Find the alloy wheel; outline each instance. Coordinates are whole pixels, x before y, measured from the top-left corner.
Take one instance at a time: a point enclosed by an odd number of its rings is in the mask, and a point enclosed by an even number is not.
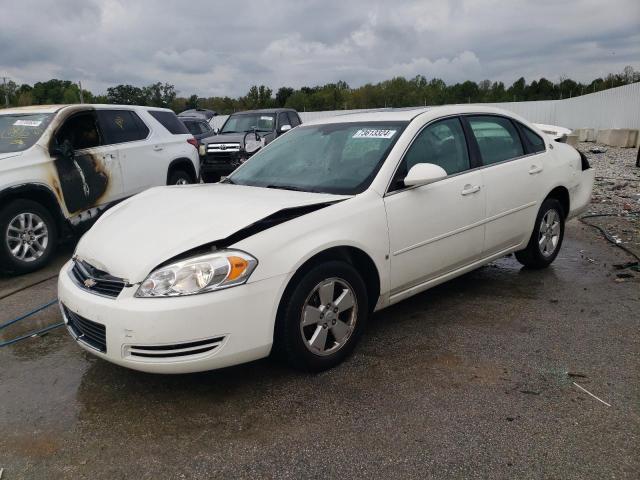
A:
[[[34,213],[26,212],[16,215],[9,223],[5,235],[5,241],[12,255],[17,259],[24,262],[33,262],[42,256],[45,252],[47,248],[49,240],[49,232],[46,224],[40,216]]]
[[[559,243],[561,230],[560,222],[561,222],[559,213],[555,209],[551,209],[546,212],[541,221],[539,231],[538,245],[541,253],[545,257],[549,257],[554,254]]]
[[[325,356],[333,354],[342,348],[348,341],[354,331],[357,320],[357,305],[353,288],[345,280],[338,278],[329,278],[316,285],[307,298],[303,306],[300,322],[300,330],[305,347],[316,355]]]

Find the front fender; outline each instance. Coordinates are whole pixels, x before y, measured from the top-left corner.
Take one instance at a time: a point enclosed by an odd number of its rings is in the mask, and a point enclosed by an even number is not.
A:
[[[353,247],[363,251],[371,258],[377,269],[380,281],[380,292],[382,296],[389,291],[389,240],[386,215],[382,198],[375,193],[370,191],[281,224],[242,240],[231,246],[255,255],[259,263],[249,282],[262,280],[283,274],[291,276],[306,262],[314,256],[326,250],[336,247]]]

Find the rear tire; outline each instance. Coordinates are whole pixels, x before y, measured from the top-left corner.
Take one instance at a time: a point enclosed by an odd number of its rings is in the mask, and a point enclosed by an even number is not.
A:
[[[312,268],[300,278],[295,280],[295,286],[283,298],[276,323],[274,343],[276,352],[295,368],[306,371],[317,372],[336,366],[352,353],[365,327],[369,313],[369,304],[365,283],[352,265],[341,261],[329,261]]]
[[[194,183],[194,180],[190,174],[183,170],[176,169],[172,171],[169,177],[168,185],[185,185]]]
[[[547,198],[542,204],[537,216],[535,226],[528,244],[524,250],[515,253],[517,260],[525,266],[534,269],[540,269],[548,267],[556,258],[560,250],[563,240],[565,227],[564,222],[565,217],[563,208],[559,201],[554,198]]]
[[[23,199],[11,201],[6,207],[0,209],[0,270],[7,273],[22,274],[35,271],[45,266],[51,259],[57,247],[58,229],[55,220],[48,210],[35,201]]]

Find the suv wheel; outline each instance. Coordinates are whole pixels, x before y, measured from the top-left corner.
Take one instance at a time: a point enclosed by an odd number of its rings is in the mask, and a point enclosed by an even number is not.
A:
[[[558,254],[562,244],[564,233],[564,214],[563,209],[559,201],[553,198],[548,198],[542,204],[537,216],[535,226],[529,242],[526,249],[515,253],[517,260],[525,266],[531,268],[538,269],[545,268],[553,262]]]
[[[350,264],[340,261],[330,261],[313,268],[300,279],[291,293],[283,300],[276,326],[276,347],[293,367],[308,371],[321,371],[332,367],[343,361],[353,350],[365,326],[369,312],[366,286],[358,273]]]
[[[182,170],[173,170],[169,177],[168,185],[185,185],[193,183],[193,179],[192,179],[190,174]]]
[[[15,200],[0,211],[0,232],[1,236],[0,253],[0,265],[2,270],[14,273],[26,273],[37,270],[49,262],[55,250],[57,241],[57,226],[52,216],[47,209],[38,203],[30,200]]]

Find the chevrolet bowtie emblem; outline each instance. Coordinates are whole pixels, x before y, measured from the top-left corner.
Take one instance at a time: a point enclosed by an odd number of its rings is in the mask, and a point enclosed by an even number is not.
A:
[[[92,288],[98,283],[94,280],[95,279],[89,278],[83,281],[84,285],[87,288]]]

